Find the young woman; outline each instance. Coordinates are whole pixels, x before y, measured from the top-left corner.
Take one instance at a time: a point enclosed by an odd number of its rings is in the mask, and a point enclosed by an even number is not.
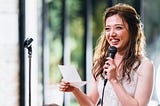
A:
[[[104,92],[103,103],[104,106],[146,106],[149,102],[152,93],[153,85],[153,75],[154,71],[152,62],[145,56],[144,48],[145,44],[145,37],[143,33],[142,26],[139,16],[136,11],[132,6],[125,4],[117,4],[114,6],[109,8],[105,11],[104,18],[104,28],[100,37],[99,38],[98,43],[95,49],[94,57],[94,61],[92,73],[95,80],[92,87],[91,91],[87,95],[78,88],[71,86],[69,82],[62,80],[60,84],[59,90],[65,92],[72,92],[77,100],[81,106],[95,106],[100,98],[102,99],[102,94],[104,83],[104,79],[108,79]],[[108,49],[111,45],[117,48],[117,52],[115,55],[114,59],[107,57]]]

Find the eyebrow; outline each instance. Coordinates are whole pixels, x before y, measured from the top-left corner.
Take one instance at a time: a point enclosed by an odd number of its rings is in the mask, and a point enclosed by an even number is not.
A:
[[[126,25],[122,24],[116,24],[113,26],[123,26],[124,27]],[[104,26],[107,27],[111,25],[109,25]]]

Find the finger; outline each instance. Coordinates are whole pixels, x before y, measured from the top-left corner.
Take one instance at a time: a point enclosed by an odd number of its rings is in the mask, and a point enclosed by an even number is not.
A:
[[[105,79],[109,79],[109,73],[106,73],[105,75]]]
[[[111,57],[107,57],[106,60],[108,61],[113,60]]]
[[[104,65],[103,68],[104,69],[108,69],[109,66],[108,65]]]
[[[106,62],[104,66],[107,68],[111,65],[110,64],[109,62]]]
[[[59,89],[61,91],[66,91],[68,87],[69,86],[60,86]]]
[[[109,60],[105,61],[105,64],[108,65],[109,64]]]
[[[103,69],[109,69],[107,68],[111,65],[110,64],[109,62],[105,62],[104,67],[103,65]]]
[[[69,82],[63,79],[60,81],[67,84],[68,82],[69,84]]]
[[[107,69],[104,69],[103,72],[104,76],[107,75]]]
[[[111,66],[109,65],[113,64],[113,59],[107,59],[109,60],[105,62],[105,64]]]
[[[67,85],[66,83],[62,82],[60,83],[60,87],[63,87]]]
[[[61,91],[64,91],[64,87],[59,87],[60,92]]]
[[[63,91],[68,88],[70,84],[67,82],[62,81],[59,86],[59,90],[62,91]]]
[[[64,85],[60,85],[59,88],[60,89],[62,89],[66,87]]]

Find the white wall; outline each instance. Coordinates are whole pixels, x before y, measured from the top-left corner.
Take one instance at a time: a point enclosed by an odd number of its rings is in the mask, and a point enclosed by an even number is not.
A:
[[[18,43],[19,45],[18,36],[19,38],[18,29],[18,12],[19,14],[18,5],[18,0],[0,0],[0,106],[19,106],[19,75],[19,47]],[[37,31],[37,25],[38,27],[37,20],[37,16],[38,18],[37,11],[38,11],[37,6],[37,0],[26,0],[26,31],[25,35],[27,39],[27,37],[31,37],[34,39],[32,48],[33,48],[32,58],[31,73],[31,80],[32,84],[31,85],[32,89],[31,94],[32,100],[32,105],[35,106],[40,106],[40,104],[39,103],[43,100],[39,101],[38,98],[39,98],[38,91],[38,66],[37,39],[38,36]],[[26,55],[25,53],[26,59],[26,106],[28,106],[28,87],[29,85],[28,80],[29,82],[28,75],[28,52],[26,49]]]
[[[0,96],[0,106],[18,106],[19,99],[18,96],[18,87],[19,75],[18,77],[19,71],[19,61],[18,37],[18,0],[0,0]]]

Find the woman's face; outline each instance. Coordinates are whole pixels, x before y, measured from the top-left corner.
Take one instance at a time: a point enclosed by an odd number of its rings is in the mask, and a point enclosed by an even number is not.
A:
[[[111,46],[113,46],[117,47],[118,51],[121,51],[126,49],[128,45],[129,39],[129,35],[128,24],[124,21],[122,19],[119,15],[115,15],[108,17],[106,20],[105,26],[105,30],[106,38],[108,42]]]

